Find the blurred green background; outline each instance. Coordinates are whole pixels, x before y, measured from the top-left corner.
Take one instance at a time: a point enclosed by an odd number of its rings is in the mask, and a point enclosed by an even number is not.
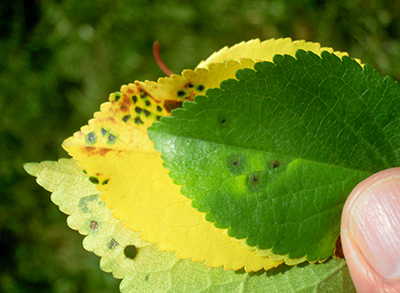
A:
[[[50,200],[49,193],[41,189],[22,169],[23,162],[54,160],[67,155],[60,146],[62,141],[82,126],[107,98],[109,93],[118,90],[122,84],[139,80],[155,80],[163,74],[152,57],[153,40],[160,40],[162,57],[171,70],[177,73],[186,68],[193,68],[200,61],[223,46],[254,38],[263,39],[285,37],[315,41],[341,51],[345,51],[398,80],[400,75],[400,1],[368,0],[309,1],[303,0],[246,1],[240,0],[189,1],[111,0],[84,1],[80,0],[14,0],[0,2],[0,236],[0,292],[117,292],[119,282],[100,270],[98,257],[83,250],[81,243],[83,237],[66,226],[66,218]]]

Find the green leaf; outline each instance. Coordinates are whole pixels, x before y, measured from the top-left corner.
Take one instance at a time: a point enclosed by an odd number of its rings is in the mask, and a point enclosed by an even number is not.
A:
[[[339,292],[355,292],[346,264],[344,260],[331,260],[324,264],[312,264],[290,267],[284,265],[272,270],[255,273],[236,272],[232,270],[225,271],[221,268],[207,268],[204,263],[196,263],[189,260],[179,260],[173,252],[165,252],[157,250],[156,245],[140,240],[139,234],[125,228],[122,222],[112,217],[111,212],[99,198],[96,186],[86,176],[74,159],[62,159],[58,162],[29,163],[24,165],[27,172],[32,175],[37,177],[37,182],[52,193],[52,201],[58,205],[63,212],[70,215],[67,222],[69,226],[86,236],[83,242],[83,247],[101,257],[100,266],[104,271],[113,273],[114,277],[123,279],[120,286],[121,292],[228,292],[324,292],[328,291]]]
[[[229,235],[238,239],[245,239],[247,244],[276,259],[282,258],[291,263],[322,261],[331,256],[339,232],[341,211],[346,198],[355,185],[374,172],[400,165],[400,86],[390,78],[383,78],[368,65],[363,67],[348,57],[339,58],[326,52],[320,57],[310,52],[298,51],[295,57],[275,55],[273,62],[260,62],[252,69],[239,70],[236,75],[237,80],[228,80],[221,83],[220,88],[207,91],[207,95],[195,97],[195,102],[184,102],[183,108],[173,111],[172,116],[163,118],[149,129],[150,138],[155,142],[157,150],[162,153],[165,164],[176,184],[183,185],[182,193],[193,200],[193,207],[207,214],[206,218],[219,228],[228,229]]]

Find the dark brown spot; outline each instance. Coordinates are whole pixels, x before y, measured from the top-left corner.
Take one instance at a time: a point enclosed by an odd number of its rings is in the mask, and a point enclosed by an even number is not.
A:
[[[275,160],[271,162],[271,168],[274,169],[280,167],[281,164],[279,160]]]
[[[199,85],[197,88],[199,92],[200,90],[200,92],[204,90],[204,86],[203,85]]]
[[[177,96],[179,97],[183,97],[185,95],[185,91],[184,90],[180,90],[177,92]]]
[[[138,250],[136,246],[132,245],[127,245],[124,250],[124,253],[126,257],[130,259],[134,259],[136,256],[138,252]]]
[[[174,100],[165,100],[164,103],[164,107],[168,113],[171,113],[171,111],[177,108],[181,108],[182,106],[182,102]]]
[[[158,105],[157,106],[157,111],[160,112],[162,111],[162,107]]]
[[[147,110],[144,109],[144,113],[147,118],[151,113]]]
[[[89,179],[90,182],[94,184],[98,184],[99,182],[98,178],[94,177],[95,176],[90,176]]]
[[[152,103],[148,100],[146,100],[145,103],[146,106],[150,106],[151,104]]]
[[[102,185],[104,185],[108,184],[109,180],[110,179],[105,179],[104,181],[103,179]]]
[[[135,107],[135,112],[139,114],[142,112],[142,108],[138,107]]]
[[[339,236],[336,242],[334,254],[336,258],[344,258],[344,254],[343,252],[341,240],[340,236]]]
[[[139,98],[135,95],[132,95],[131,100],[132,98],[133,103],[136,104],[138,99]]]
[[[147,92],[142,89],[140,89],[140,96],[142,99],[148,96]]]
[[[131,115],[126,115],[121,119],[125,122],[126,122],[130,119]]]
[[[137,116],[134,121],[136,124],[144,124],[144,123],[139,116]]]

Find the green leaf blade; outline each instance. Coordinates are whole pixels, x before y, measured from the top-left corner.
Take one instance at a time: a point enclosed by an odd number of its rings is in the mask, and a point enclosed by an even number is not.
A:
[[[275,56],[274,63],[266,62],[256,63],[255,70],[245,69],[237,72],[237,80],[224,81],[219,89],[209,90],[206,97],[197,97],[196,103],[184,103],[183,108],[173,112],[173,116],[152,126],[149,133],[177,184],[183,185],[182,193],[194,199],[193,206],[202,212],[207,213],[207,219],[220,228],[229,228],[229,236],[247,240],[247,244],[293,259],[305,258],[310,261],[322,261],[331,255],[339,231],[341,210],[347,196],[357,183],[374,172],[399,165],[400,140],[397,133],[400,126],[400,89],[398,84],[387,78],[383,78],[368,66],[361,68],[358,63],[348,58],[340,59],[333,54],[323,53],[321,58],[309,52],[299,51],[295,58],[288,56]]]

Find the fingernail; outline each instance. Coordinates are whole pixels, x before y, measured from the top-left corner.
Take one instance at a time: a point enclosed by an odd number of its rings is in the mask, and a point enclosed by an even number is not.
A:
[[[372,268],[380,275],[387,278],[396,278],[400,277],[400,175],[378,179],[360,193],[352,206],[349,227],[352,235],[360,250]]]

